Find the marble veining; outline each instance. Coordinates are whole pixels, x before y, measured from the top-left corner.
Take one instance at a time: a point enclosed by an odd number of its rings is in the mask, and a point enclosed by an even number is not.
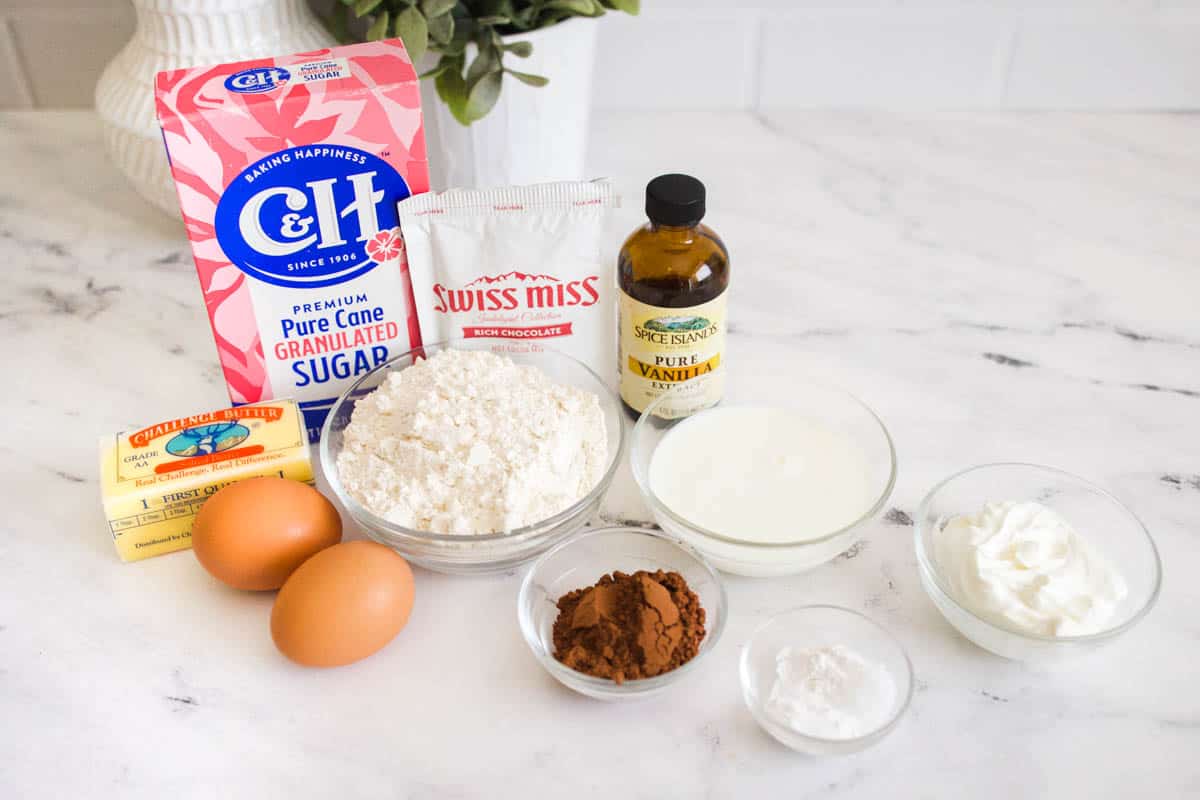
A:
[[[643,183],[661,171],[691,170],[709,185],[709,219],[731,245],[734,271],[729,355],[761,368],[830,380],[864,398],[890,426],[901,466],[894,494],[858,544],[808,575],[770,580],[727,579],[731,619],[708,663],[670,692],[637,706],[606,706],[569,693],[542,672],[520,638],[513,606],[522,572],[462,579],[418,571],[418,603],[409,627],[384,653],[332,672],[295,668],[276,653],[267,634],[271,596],[227,591],[182,553],[122,566],[105,532],[97,490],[97,437],[142,422],[221,406],[226,399],[186,242],[179,225],[139,200],[102,156],[99,125],[91,113],[0,113],[0,325],[9,390],[0,395],[6,434],[0,445],[0,709],[0,798],[288,797],[485,798],[619,796],[634,798],[1179,797],[1200,795],[1200,700],[1195,667],[1200,647],[1200,326],[1194,309],[1200,294],[1200,115],[788,113],[765,117],[705,112],[602,114],[593,123],[590,171],[613,176],[626,199],[619,227],[638,225]],[[1023,666],[996,659],[954,634],[922,592],[912,546],[914,510],[935,482],[971,464],[997,460],[1039,461],[1080,473],[1108,487],[1144,520],[1160,547],[1166,579],[1157,609],[1118,643],[1065,668]],[[761,733],[742,706],[737,679],[738,648],[767,615],[814,601],[858,608],[894,631],[914,659],[917,690],[908,716],[889,739],[859,756],[821,760],[798,757]],[[625,466],[593,524],[653,525]]]

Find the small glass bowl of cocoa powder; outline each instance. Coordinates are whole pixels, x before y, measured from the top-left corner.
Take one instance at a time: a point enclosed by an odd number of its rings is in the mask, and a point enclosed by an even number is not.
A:
[[[521,630],[535,657],[552,676],[566,686],[590,697],[603,700],[645,698],[661,691],[695,669],[703,657],[715,647],[726,622],[726,596],[721,578],[698,551],[669,535],[647,528],[611,527],[587,531],[554,547],[535,562],[523,581],[518,598],[518,613]],[[602,658],[595,659],[596,638],[622,625],[631,629],[623,643],[620,630]],[[663,651],[657,655],[650,650],[657,646]],[[638,630],[639,616],[646,627]]]

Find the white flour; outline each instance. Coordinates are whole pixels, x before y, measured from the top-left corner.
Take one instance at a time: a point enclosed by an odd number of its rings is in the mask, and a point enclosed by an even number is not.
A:
[[[891,714],[896,698],[895,681],[884,666],[868,661],[856,652],[840,645],[807,650],[785,647],[776,655],[776,679],[765,707],[766,712],[779,723],[799,733],[827,739],[855,738],[872,732],[886,723]]]
[[[404,370],[392,372],[374,392],[358,401],[344,435],[344,447],[337,460],[340,479],[350,495],[374,513],[404,527],[438,533],[489,534],[535,523],[564,510],[597,485],[607,465],[607,441],[602,410],[595,394],[555,383],[539,370],[485,351],[445,350]]]

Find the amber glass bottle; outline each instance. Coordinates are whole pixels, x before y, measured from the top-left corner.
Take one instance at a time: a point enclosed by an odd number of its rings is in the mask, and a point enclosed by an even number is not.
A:
[[[705,214],[705,187],[698,179],[684,174],[666,174],[653,179],[646,187],[646,212],[650,221],[633,232],[623,245],[618,258],[620,395],[627,411],[636,417],[659,395],[682,382],[714,372],[724,356],[726,321],[726,299],[730,276],[728,251],[718,235],[700,222]],[[678,404],[660,410],[660,416],[681,417],[714,404],[720,400],[721,383],[717,379],[695,381]]]

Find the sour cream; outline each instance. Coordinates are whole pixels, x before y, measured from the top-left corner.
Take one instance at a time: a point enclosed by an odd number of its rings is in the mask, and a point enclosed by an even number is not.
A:
[[[1037,502],[986,502],[981,512],[953,517],[934,535],[933,548],[939,570],[957,601],[984,619],[1035,634],[1047,636],[1077,636],[1103,631],[1129,591],[1123,578],[1102,555],[1054,511]]]

